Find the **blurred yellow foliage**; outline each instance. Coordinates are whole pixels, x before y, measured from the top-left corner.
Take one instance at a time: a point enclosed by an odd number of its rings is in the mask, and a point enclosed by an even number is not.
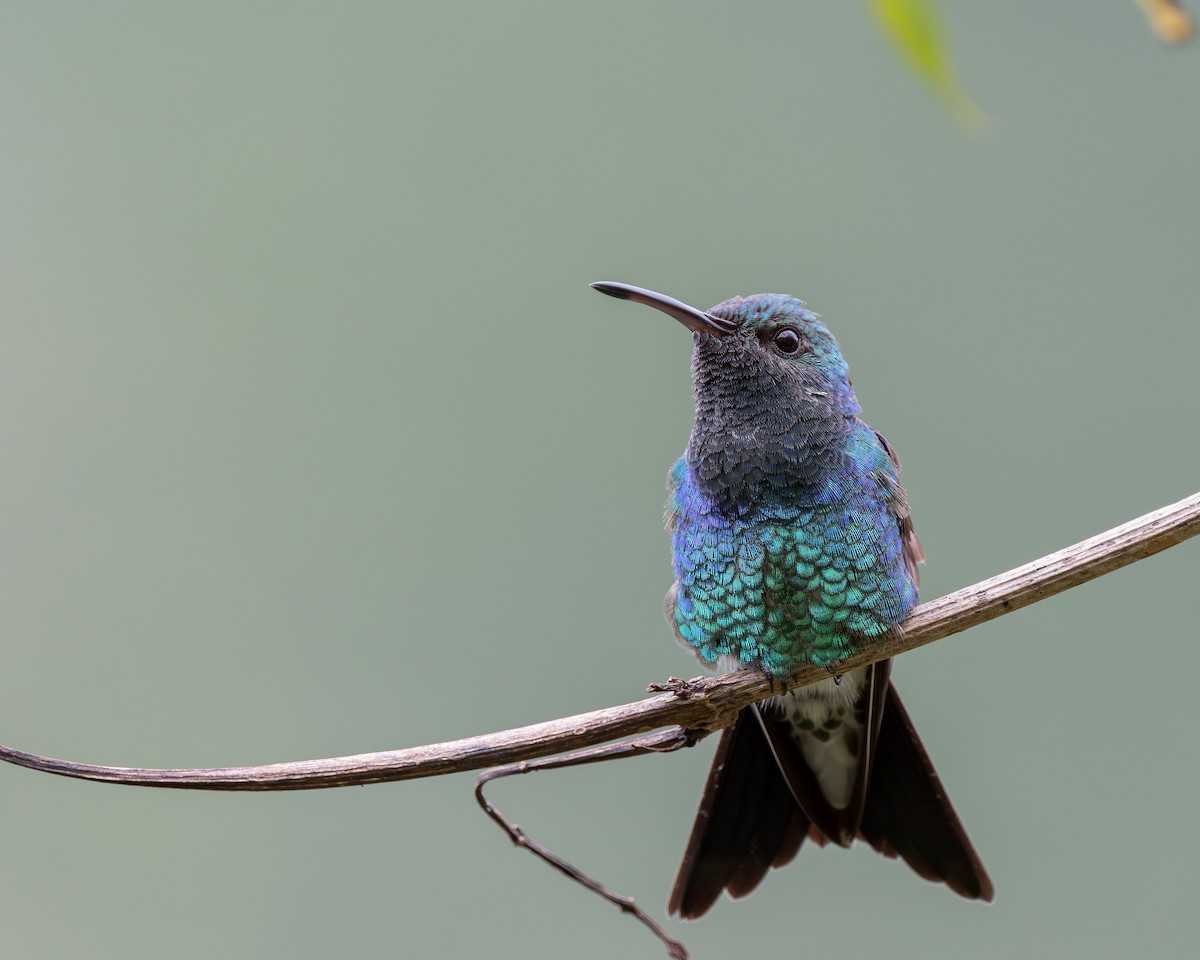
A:
[[[879,25],[892,40],[912,67],[965,126],[978,130],[986,125],[986,118],[965,93],[956,78],[949,57],[936,0],[871,0],[872,11]]]
[[[873,15],[883,31],[889,36],[913,69],[935,92],[965,126],[978,130],[986,125],[986,118],[964,92],[955,75],[950,60],[936,0],[869,0]],[[1190,39],[1194,32],[1194,21],[1178,0],[1137,0],[1156,35],[1166,43],[1181,44]]]
[[[1153,30],[1163,41],[1174,44],[1184,43],[1192,37],[1194,30],[1194,24],[1190,15],[1185,11],[1177,0],[1138,0]]]

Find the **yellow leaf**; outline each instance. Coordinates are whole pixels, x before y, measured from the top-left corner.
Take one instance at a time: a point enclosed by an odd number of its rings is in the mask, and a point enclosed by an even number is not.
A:
[[[1191,38],[1194,28],[1192,19],[1176,0],[1138,0],[1152,28],[1163,41],[1174,44],[1180,44]]]
[[[913,69],[930,87],[965,126],[978,130],[986,125],[986,119],[961,88],[951,65],[935,0],[871,0],[872,11],[879,25],[892,40]]]

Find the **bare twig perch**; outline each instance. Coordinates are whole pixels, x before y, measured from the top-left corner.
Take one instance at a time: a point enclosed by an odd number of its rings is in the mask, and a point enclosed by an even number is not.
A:
[[[138,769],[85,764],[48,758],[0,746],[0,759],[37,770],[76,778],[136,785],[195,789],[249,791],[313,789],[404,780],[483,768],[575,750],[672,725],[690,729],[714,729],[730,724],[743,706],[772,694],[768,679],[758,671],[701,679],[640,701],[519,728],[455,741],[353,756],[244,767],[184,769]],[[1200,533],[1200,497],[1199,493],[1036,561],[917,607],[896,635],[844,661],[845,670],[875,662],[962,631],[1078,585],[1163,550]],[[823,669],[805,669],[787,681],[790,689],[829,676]]]

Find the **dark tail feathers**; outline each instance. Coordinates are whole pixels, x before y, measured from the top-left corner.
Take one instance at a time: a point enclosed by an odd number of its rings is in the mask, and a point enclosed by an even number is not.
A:
[[[795,856],[807,836],[822,844],[827,840],[794,798],[759,724],[748,707],[721,737],[667,909],[686,919],[698,918],[710,908],[724,889],[735,899],[755,890],[770,868],[783,866]],[[860,824],[856,834],[885,856],[902,858],[920,877],[942,883],[965,898],[991,901],[994,888],[956,815],[893,686],[889,682]],[[789,739],[771,736],[778,751],[781,738],[791,745],[791,762],[806,766],[800,751]],[[764,714],[766,724],[777,722]]]

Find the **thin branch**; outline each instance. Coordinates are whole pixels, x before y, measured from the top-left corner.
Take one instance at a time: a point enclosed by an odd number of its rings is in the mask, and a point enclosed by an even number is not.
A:
[[[485,770],[476,778],[475,793],[477,803],[490,818],[502,828],[514,844],[525,849],[572,880],[640,921],[663,943],[673,960],[689,960],[689,953],[682,943],[671,938],[659,924],[637,905],[633,897],[615,893],[529,836],[519,825],[509,820],[485,797],[484,788],[491,781],[510,776],[595,763],[652,753],[665,753],[692,746],[704,733],[694,734],[675,728],[632,741],[594,747],[564,755],[519,762]]]
[[[0,745],[0,759],[36,770],[82,779],[147,786],[195,789],[250,791],[314,789],[404,780],[478,769],[556,754],[649,732],[672,724],[688,729],[715,729],[730,724],[743,706],[777,692],[763,673],[753,670],[665,685],[666,691],[640,701],[523,727],[444,743],[359,755],[256,766],[188,769],[140,769],[84,764],[44,757]],[[890,657],[962,631],[1071,588],[1170,547],[1200,533],[1200,497],[1199,493],[1053,554],[917,607],[892,637],[849,658],[838,668],[845,671]],[[822,668],[807,668],[787,680],[788,689],[829,676]]]

